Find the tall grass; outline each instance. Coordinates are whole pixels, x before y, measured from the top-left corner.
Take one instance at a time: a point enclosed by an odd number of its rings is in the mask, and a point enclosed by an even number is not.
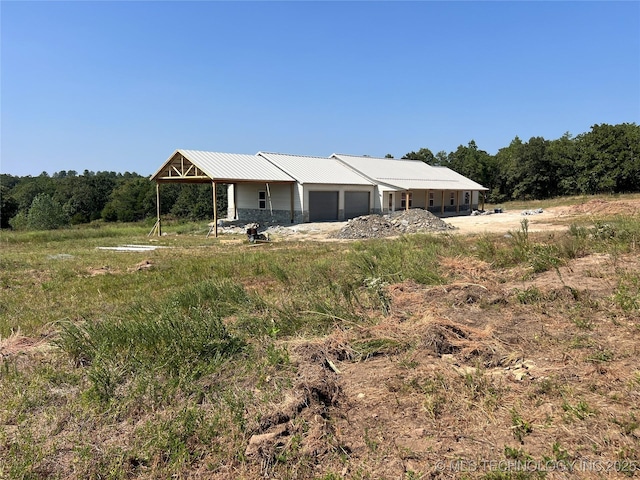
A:
[[[446,237],[430,235],[412,235],[403,237],[395,241],[374,241],[356,244],[350,259],[356,268],[361,281],[378,278],[388,283],[400,282],[411,279],[417,282],[429,285],[443,283],[443,278],[439,275],[438,256],[448,251],[457,240],[453,237]]]
[[[530,268],[531,273],[539,273],[558,268],[568,260],[595,252],[608,253],[615,257],[620,254],[637,251],[640,246],[640,216],[616,216],[605,221],[595,219],[591,226],[571,225],[568,232],[557,237],[540,234],[533,235],[529,232],[527,219],[522,220],[520,229],[510,232],[503,239],[485,234],[476,241],[476,255],[481,259],[501,268],[525,265]]]
[[[71,227],[63,229],[39,231],[24,231],[16,232],[8,230],[0,230],[0,245],[12,245],[24,243],[35,243],[33,244],[56,242],[62,242],[72,240],[78,241],[90,239],[117,238],[122,238],[134,236],[146,236],[151,228],[144,224],[140,223],[120,224],[114,224],[95,223],[87,225]]]
[[[80,323],[67,321],[60,324],[61,332],[56,344],[79,366],[88,366],[94,394],[104,403],[113,397],[118,386],[131,377],[144,371],[146,375],[162,374],[183,381],[196,379],[213,371],[220,365],[244,350],[245,341],[229,333],[221,319],[239,310],[248,300],[242,288],[228,281],[212,282],[197,283],[161,305],[139,305],[123,318],[106,318],[102,320]]]

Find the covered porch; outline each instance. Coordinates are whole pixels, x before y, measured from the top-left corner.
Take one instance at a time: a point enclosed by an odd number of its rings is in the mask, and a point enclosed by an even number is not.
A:
[[[484,196],[479,191],[469,190],[447,190],[425,189],[416,189],[404,190],[398,189],[396,190],[387,190],[382,192],[382,209],[383,213],[389,213],[400,210],[407,210],[413,208],[420,208],[440,216],[453,215],[480,209],[484,210]]]
[[[157,220],[149,235],[162,236],[162,228],[160,190],[162,184],[171,183],[211,184],[212,194],[212,226],[207,237],[211,234],[218,237],[218,221],[222,212],[218,211],[216,194],[218,185],[231,186],[230,190],[236,192],[239,184],[253,184],[265,192],[264,201],[265,207],[272,205],[271,193],[273,185],[286,186],[289,193],[289,209],[291,221],[294,217],[294,192],[295,180],[259,157],[251,155],[231,154],[223,154],[208,152],[177,150],[150,179],[156,183]],[[231,211],[232,216],[237,217],[237,211]],[[228,211],[223,214],[228,217]],[[251,175],[246,174],[251,171]]]

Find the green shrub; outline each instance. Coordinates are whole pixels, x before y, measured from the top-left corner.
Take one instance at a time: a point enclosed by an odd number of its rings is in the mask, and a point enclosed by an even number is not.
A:
[[[39,194],[34,199],[29,209],[27,216],[27,228],[35,230],[53,230],[68,225],[69,221],[60,204],[52,199],[52,197],[46,194]]]

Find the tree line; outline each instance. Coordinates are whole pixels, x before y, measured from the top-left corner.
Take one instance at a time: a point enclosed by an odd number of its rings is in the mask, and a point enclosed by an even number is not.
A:
[[[86,170],[81,175],[74,171],[57,172],[50,176],[45,172],[37,176],[18,177],[5,174],[0,175],[0,218],[1,228],[29,229],[51,229],[101,220],[107,222],[133,222],[156,216],[156,192],[155,183],[136,173],[94,172]],[[160,189],[161,214],[178,218],[197,220],[210,219],[212,215],[212,184],[163,184]],[[218,211],[227,211],[226,187],[219,185],[216,194]]]
[[[445,166],[489,188],[485,199],[490,203],[499,203],[510,200],[534,200],[566,195],[635,192],[640,191],[640,127],[633,122],[614,125],[594,125],[590,131],[574,137],[568,133],[555,140],[533,137],[524,143],[518,136],[494,155],[479,149],[474,140],[450,153],[443,151],[434,154],[427,148],[409,152],[403,158],[423,161],[434,166]],[[156,185],[137,173],[94,172],[86,170],[81,175],[74,171],[57,172],[50,176],[45,172],[36,177],[28,176],[22,177],[0,174],[0,227],[20,229],[50,229],[100,220],[108,222],[126,222],[137,221],[156,216]],[[165,184],[160,188],[161,214],[180,218],[194,220],[212,219],[212,193],[210,184]],[[216,193],[218,212],[227,209],[226,188],[220,184]]]
[[[420,160],[435,166],[445,166],[489,188],[485,199],[490,203],[498,203],[510,200],[532,200],[582,194],[640,192],[640,127],[633,122],[615,125],[601,124],[592,126],[590,131],[574,137],[568,133],[555,140],[548,140],[541,137],[532,137],[526,142],[516,136],[509,145],[499,150],[495,156],[480,149],[472,139],[466,146],[461,145],[452,153],[441,151],[434,155],[427,147],[407,153],[403,158]]]

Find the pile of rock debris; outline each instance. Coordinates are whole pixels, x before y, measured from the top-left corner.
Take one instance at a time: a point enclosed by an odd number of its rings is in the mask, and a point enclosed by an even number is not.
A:
[[[388,215],[369,215],[359,217],[349,220],[345,226],[336,233],[331,238],[348,239],[373,238],[380,238],[412,233],[443,231],[455,229],[455,227],[447,223],[430,212],[422,209],[412,209],[394,212]]]

